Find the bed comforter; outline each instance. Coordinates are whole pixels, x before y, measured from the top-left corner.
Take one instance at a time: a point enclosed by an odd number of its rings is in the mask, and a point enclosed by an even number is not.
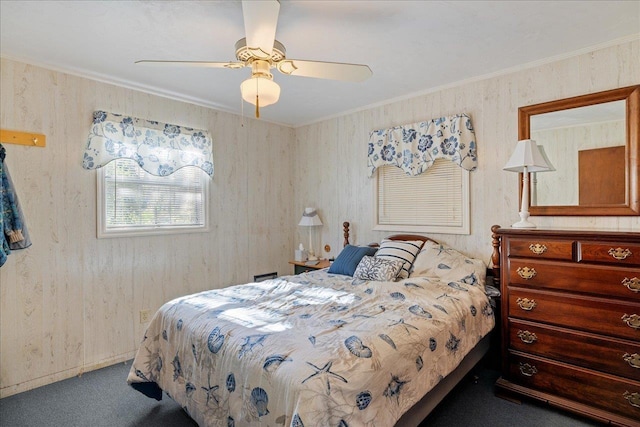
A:
[[[445,376],[451,372],[465,356],[494,326],[493,311],[482,287],[459,282],[446,283],[434,278],[410,278],[395,282],[358,282],[347,276],[330,274],[323,270],[260,282],[207,291],[175,299],[162,306],[151,321],[130,370],[127,383],[149,396],[161,399],[163,389],[201,426],[391,426]]]

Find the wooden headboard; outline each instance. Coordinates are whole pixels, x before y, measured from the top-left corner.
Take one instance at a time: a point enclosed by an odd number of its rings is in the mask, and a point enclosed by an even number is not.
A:
[[[500,272],[501,268],[500,263],[500,243],[501,245],[500,236],[496,233],[500,227],[499,225],[494,225],[491,227],[492,237],[492,245],[493,249],[491,257],[491,261],[492,267],[489,268],[491,271],[496,287],[500,287]]]
[[[410,234],[397,234],[386,237],[386,239],[393,240],[409,241],[413,241],[418,240],[424,242],[430,241],[436,243],[440,243],[435,240],[425,236]],[[343,224],[344,239],[343,246],[350,244],[349,240],[350,234],[350,223],[346,221]],[[377,243],[371,243],[367,245],[373,247],[377,247],[380,245]]]
[[[499,255],[499,247],[500,243],[499,238],[496,232],[499,226],[495,225],[491,228],[492,232],[492,240],[493,252],[491,258],[491,262],[492,266],[487,267],[487,282],[492,285],[499,287],[500,270]],[[425,236],[410,234],[398,234],[386,237],[386,239],[395,240],[403,240],[407,241],[416,240],[420,240],[424,242],[430,241],[436,243],[440,242]],[[349,240],[350,234],[350,223],[346,221],[343,224],[344,239],[343,246],[350,244]],[[371,243],[367,246],[375,247],[379,247],[379,243]]]

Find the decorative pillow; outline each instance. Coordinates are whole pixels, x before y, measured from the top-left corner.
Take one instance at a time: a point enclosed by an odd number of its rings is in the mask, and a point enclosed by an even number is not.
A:
[[[427,241],[414,262],[411,277],[423,276],[428,277],[436,277],[447,282],[460,282],[475,286],[479,286],[484,287],[486,276],[486,264],[481,260],[468,257],[454,249],[438,243]]]
[[[397,260],[393,260],[370,256],[364,256],[358,265],[353,275],[354,279],[358,279],[372,281],[395,281],[403,266],[403,261]]]
[[[423,244],[423,241],[402,241],[383,239],[375,256],[379,258],[403,261],[403,267],[398,277],[402,279],[409,277],[409,272],[415,259]]]
[[[350,245],[346,245],[335,260],[331,265],[327,273],[340,274],[350,276],[352,277],[359,263],[364,256],[373,256],[376,252],[378,248],[368,247],[362,247]]]

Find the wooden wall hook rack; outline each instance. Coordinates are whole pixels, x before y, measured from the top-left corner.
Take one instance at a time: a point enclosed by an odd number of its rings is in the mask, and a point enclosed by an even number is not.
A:
[[[0,129],[0,143],[13,144],[24,145],[38,147],[46,147],[46,136],[43,134],[27,132]]]

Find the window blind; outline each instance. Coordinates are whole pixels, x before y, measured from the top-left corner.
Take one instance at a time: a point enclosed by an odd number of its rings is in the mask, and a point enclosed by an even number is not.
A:
[[[104,222],[101,228],[107,234],[111,231],[144,230],[148,229],[157,230],[183,228],[202,228],[206,226],[205,215],[205,190],[206,184],[203,172],[196,167],[183,167],[169,176],[153,176],[142,169],[131,159],[118,159],[111,162],[104,167],[103,189],[102,194],[104,206]]]
[[[438,159],[428,171],[416,176],[407,176],[403,170],[397,167],[387,166],[378,169],[377,210],[378,214],[377,223],[380,229],[395,229],[391,226],[405,226],[396,229],[411,230],[406,227],[428,227],[421,231],[444,231],[443,228],[452,233],[465,233],[468,228],[468,172],[448,160]]]

